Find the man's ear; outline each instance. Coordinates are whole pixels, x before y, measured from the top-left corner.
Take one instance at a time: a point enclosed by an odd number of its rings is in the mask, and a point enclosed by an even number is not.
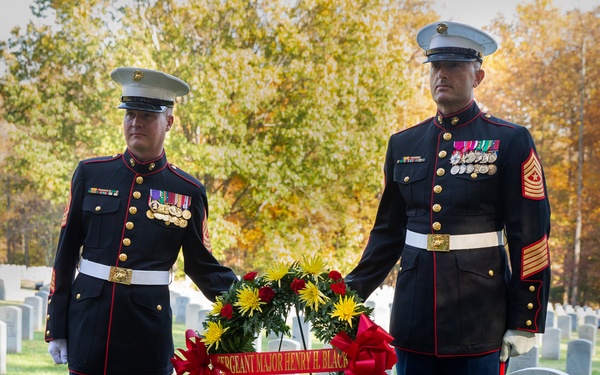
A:
[[[166,131],[170,131],[171,128],[173,124],[174,120],[174,116],[172,115],[167,115],[167,120]]]
[[[476,87],[481,83],[485,76],[485,72],[484,70],[480,68],[480,69],[476,71],[476,75],[473,87]]]

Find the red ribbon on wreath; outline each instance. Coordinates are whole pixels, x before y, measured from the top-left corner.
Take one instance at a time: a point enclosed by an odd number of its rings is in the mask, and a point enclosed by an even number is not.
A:
[[[176,356],[170,359],[176,371],[177,375],[181,375],[187,372],[190,375],[213,375],[230,374],[230,371],[225,367],[218,364],[213,365],[205,345],[200,339],[194,330],[188,329],[186,332],[186,346],[188,350],[178,349],[182,358],[184,359],[179,358]]]
[[[385,371],[391,369],[397,360],[395,350],[388,344],[394,339],[388,333],[369,319],[365,314],[361,314],[356,339],[354,342],[346,332],[339,332],[331,341],[331,345],[336,347],[347,354],[348,362],[348,366],[344,373],[347,375],[378,375],[385,374]]]

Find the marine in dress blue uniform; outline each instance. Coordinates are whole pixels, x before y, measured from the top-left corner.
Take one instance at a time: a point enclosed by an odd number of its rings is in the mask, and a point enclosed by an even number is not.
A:
[[[378,287],[400,258],[400,267],[391,314],[390,332],[394,338],[393,344],[398,350],[397,374],[497,374],[504,370],[506,358],[528,351],[534,343],[534,334],[544,332],[550,277],[550,258],[548,244],[550,229],[550,209],[542,166],[531,136],[526,128],[481,111],[472,97],[473,88],[483,79],[484,73],[468,73],[473,80],[469,95],[463,106],[444,114],[441,97],[457,88],[461,82],[432,74],[432,95],[438,104],[437,115],[390,137],[385,160],[385,186],[373,227],[361,260],[346,280],[365,299]],[[469,26],[452,22],[439,22],[424,27],[416,37],[434,71],[448,75],[448,69],[479,69],[483,57],[497,50],[497,43],[489,34]]]
[[[129,147],[121,154],[84,160],[79,163],[72,178],[69,201],[65,209],[53,270],[45,336],[46,341],[66,343],[66,351],[61,349],[71,373],[95,375],[106,374],[172,374],[171,358],[174,352],[172,337],[172,316],[169,291],[170,271],[178,256],[179,250],[183,250],[185,272],[209,299],[214,300],[217,295],[227,290],[236,277],[230,269],[220,264],[212,254],[207,224],[208,206],[205,187],[195,178],[168,161],[162,146],[163,135],[159,140],[159,154],[151,160],[140,160]],[[187,94],[189,88],[186,83],[173,76],[157,71],[134,68],[119,68],[112,72],[112,78],[123,86],[122,102],[119,107],[136,116],[161,116],[172,108],[176,97]],[[140,134],[144,131],[131,130]]]

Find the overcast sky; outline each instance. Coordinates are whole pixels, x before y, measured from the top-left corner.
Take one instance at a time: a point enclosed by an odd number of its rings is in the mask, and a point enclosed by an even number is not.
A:
[[[440,14],[440,18],[446,20],[467,23],[477,27],[482,27],[486,25],[500,13],[510,19],[514,13],[516,5],[524,0],[435,0],[437,4],[436,11]],[[10,30],[15,26],[24,26],[32,16],[29,7],[33,2],[33,0],[0,0],[0,40],[6,40],[9,36]],[[584,11],[588,11],[600,5],[600,0],[553,0],[554,5],[561,7],[563,10],[577,8]]]

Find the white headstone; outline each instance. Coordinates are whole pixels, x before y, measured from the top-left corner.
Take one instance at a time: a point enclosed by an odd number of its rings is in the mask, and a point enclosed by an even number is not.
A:
[[[571,317],[566,315],[561,315],[563,316],[558,316],[557,321],[557,325],[558,327],[561,331],[561,338],[564,339],[570,339],[571,337]]]
[[[0,267],[0,277],[3,281],[3,288],[0,289],[4,291],[4,295],[0,297],[0,299],[11,301],[22,301],[20,290],[21,286],[22,274],[22,270],[26,267],[24,266],[2,264]]]
[[[576,332],[578,325],[578,317],[577,313],[573,312],[567,314],[571,319],[571,330],[572,332]]]
[[[203,330],[203,323],[206,319],[211,311],[211,310],[200,309],[197,313],[197,324],[199,328],[199,330]]]
[[[272,340],[268,342],[268,351],[271,352],[284,351],[288,351],[301,350],[302,344],[295,340],[285,338],[280,340]]]
[[[201,308],[200,304],[189,303],[186,307],[185,324],[186,328],[198,331],[202,331],[204,327],[198,325],[198,312]]]
[[[596,354],[595,353],[595,346],[598,328],[596,326],[589,324],[585,324],[580,326],[579,325],[578,332],[579,339],[589,340],[592,344],[592,355]]]
[[[312,347],[311,340],[312,342],[311,323],[309,322],[305,322],[302,315],[298,317],[294,315],[292,318],[292,335],[291,339],[298,342],[302,345],[306,344],[306,350],[310,350]]]
[[[253,345],[256,351],[258,352],[262,352],[262,339],[263,335],[262,334],[258,334],[256,339],[254,340]]]
[[[34,324],[33,320],[34,316],[33,306],[25,304],[15,305],[15,306],[21,309],[22,313],[22,340],[34,340]]]
[[[539,367],[538,368],[534,368],[526,369],[521,370],[510,373],[509,375],[570,375],[566,373],[555,369]]]
[[[391,313],[390,309],[389,300],[382,300],[378,297],[375,301],[375,308],[373,314],[373,321],[382,328],[386,331],[389,331]]]
[[[593,325],[598,328],[600,328],[599,325],[599,320],[597,316],[587,313],[584,317],[584,324],[589,324]]]
[[[557,328],[546,328],[545,332],[542,336],[542,358],[547,359],[556,360],[560,360],[560,356],[561,352],[560,348],[561,340],[561,330]]]
[[[185,323],[186,319],[186,308],[187,306],[190,302],[190,298],[186,296],[177,296],[175,299],[175,305],[174,303],[175,311],[175,323]]]
[[[545,325],[546,329],[555,327],[555,321],[554,312],[549,310],[547,310],[546,317],[546,321]]]
[[[38,296],[32,296],[30,297],[26,297],[24,301],[26,305],[29,305],[33,307],[33,326],[36,331],[42,329],[42,315],[43,309],[42,307],[43,303],[43,299]]]
[[[7,324],[0,320],[0,375],[6,375],[7,359]]]
[[[22,349],[22,311],[18,307],[12,306],[0,306],[0,320],[6,323],[7,329],[7,353],[21,353]]]
[[[539,362],[538,349],[535,345],[529,352],[515,357],[510,357],[508,368],[509,372],[511,372],[534,367],[539,367]]]
[[[49,292],[41,290],[34,294],[42,299],[42,309],[41,313],[42,319],[42,330],[45,325],[45,321],[47,313],[48,301]]]
[[[569,342],[567,347],[567,351],[566,372],[570,375],[592,375],[592,343],[587,340],[577,339]]]

